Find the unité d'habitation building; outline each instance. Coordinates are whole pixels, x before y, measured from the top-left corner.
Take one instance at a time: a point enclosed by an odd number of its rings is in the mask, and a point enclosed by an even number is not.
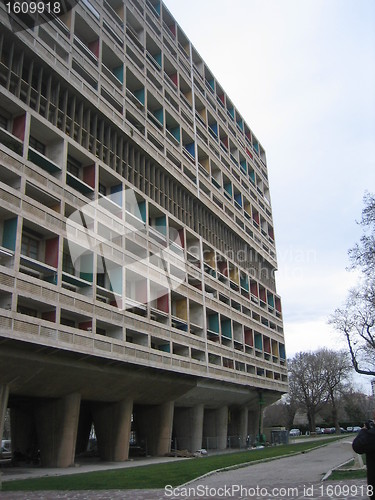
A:
[[[1,3],[0,72],[0,384],[2,428],[6,407],[10,410],[13,449],[26,453],[39,448],[42,465],[69,466],[77,453],[85,451],[93,422],[100,454],[104,460],[125,460],[133,443],[155,456],[171,449],[223,448],[244,445],[248,434],[254,442],[261,428],[261,409],[288,390],[281,307],[275,284],[276,255],[265,151],[253,132],[170,13],[160,0],[82,0],[71,10],[50,21],[33,23],[28,14],[12,21]]]

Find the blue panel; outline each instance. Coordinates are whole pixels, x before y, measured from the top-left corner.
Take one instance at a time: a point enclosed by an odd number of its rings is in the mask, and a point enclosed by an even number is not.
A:
[[[195,144],[193,141],[192,143],[186,144],[185,147],[188,152],[195,158]]]
[[[169,343],[167,344],[159,345],[159,347],[158,347],[160,351],[166,352],[170,353],[170,345]]]
[[[218,133],[218,127],[217,123],[213,123],[209,125],[209,126],[213,132],[214,132],[217,137]]]
[[[246,160],[241,160],[240,163],[241,169],[245,174],[247,173],[247,169]]]

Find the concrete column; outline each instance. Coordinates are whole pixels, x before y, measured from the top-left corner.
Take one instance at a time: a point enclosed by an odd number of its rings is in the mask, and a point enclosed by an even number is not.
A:
[[[192,452],[202,448],[204,405],[201,404],[194,407],[188,408],[175,408],[174,413],[174,426],[173,424],[174,435],[177,441],[177,446],[179,450],[186,449]]]
[[[15,456],[22,457],[36,457],[38,448],[33,406],[32,401],[10,408],[12,450],[15,454]]]
[[[92,423],[92,417],[91,410],[88,404],[82,403],[80,409],[77,435],[76,448],[76,456],[86,451],[88,446],[88,442],[90,434]]]
[[[174,401],[170,401],[157,406],[138,406],[135,413],[136,417],[136,426],[137,426],[140,438],[145,441],[146,445],[147,453],[154,456],[163,456],[171,451],[171,445],[174,409]]]
[[[37,430],[41,456],[41,462],[42,466],[55,467],[67,467],[74,464],[75,451],[81,396],[77,392],[56,400],[42,400],[36,407],[35,413]]]
[[[5,418],[7,409],[9,393],[9,385],[7,384],[4,384],[0,385],[0,440],[2,439],[4,428]]]
[[[247,407],[244,407],[240,409],[239,422],[239,431],[240,443],[241,447],[246,447],[247,443],[247,436],[249,435],[248,430],[248,416],[249,412]]]
[[[217,439],[218,447],[219,451],[227,448],[227,438],[228,416],[228,406],[223,406],[216,411],[216,421],[217,435],[218,441]]]
[[[158,408],[159,428],[159,432],[157,433],[156,456],[162,456],[171,452],[171,443],[173,422],[174,408],[174,401],[170,401],[160,405]]]
[[[259,407],[254,406],[248,413],[248,434],[250,435],[251,443],[251,444],[255,444],[259,431]]]
[[[133,399],[125,399],[115,403],[100,404],[93,406],[92,414],[98,443],[98,448],[101,459],[107,461],[124,461],[128,459],[129,453],[129,445],[131,426],[131,419],[133,408]]]
[[[228,417],[228,407],[226,406],[221,407],[221,408],[213,410],[206,410],[204,418],[204,433],[203,446],[212,449],[226,449],[227,445]]]

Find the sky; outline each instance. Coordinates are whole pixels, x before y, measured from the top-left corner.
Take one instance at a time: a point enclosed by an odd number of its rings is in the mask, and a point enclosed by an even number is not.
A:
[[[313,351],[322,347],[337,349],[346,347],[344,340],[327,322],[329,315],[344,302],[348,291],[356,282],[358,274],[346,270],[349,264],[347,252],[360,238],[363,229],[356,222],[360,220],[365,190],[375,192],[375,2],[371,0],[230,0],[165,0],[165,4],[263,146],[266,152],[278,258],[277,289],[282,299],[287,356],[291,357],[298,351]],[[369,379],[361,377],[366,389]]]

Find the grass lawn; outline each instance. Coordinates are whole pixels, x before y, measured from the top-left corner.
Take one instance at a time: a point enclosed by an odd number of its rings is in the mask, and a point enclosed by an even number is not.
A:
[[[252,462],[263,459],[268,459],[300,452],[305,452],[333,441],[333,438],[324,440],[320,439],[300,443],[232,453],[228,453],[200,458],[179,460],[175,462],[103,471],[69,475],[10,481],[3,482],[2,489],[4,491],[75,490],[133,489],[150,489],[163,488],[167,485],[178,486],[214,470]]]
[[[366,478],[366,470],[362,469],[358,469],[360,470],[339,470],[333,471],[333,473],[329,476],[329,480],[342,480],[355,479],[359,479]]]

